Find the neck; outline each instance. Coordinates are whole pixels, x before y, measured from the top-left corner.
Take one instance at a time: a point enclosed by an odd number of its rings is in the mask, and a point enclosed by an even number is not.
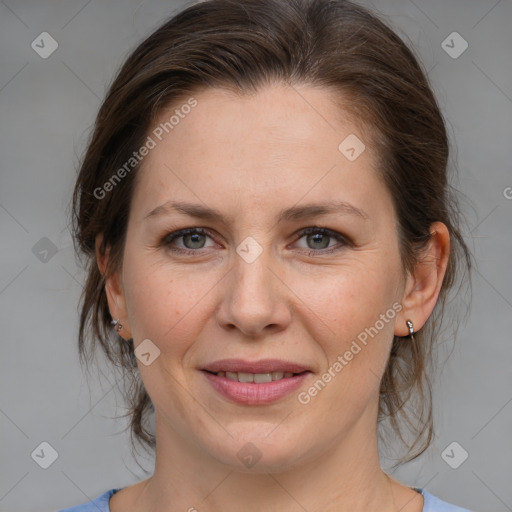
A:
[[[285,512],[295,512],[299,510],[322,510],[326,512],[360,512],[396,510],[391,481],[382,470],[379,462],[376,430],[369,432],[356,425],[343,439],[337,439],[320,454],[315,454],[301,464],[283,471],[255,470],[257,465],[249,472],[242,472],[212,457],[197,445],[175,431],[157,412],[156,419],[157,448],[154,474],[146,482],[136,502],[136,509],[143,511],[163,511],[236,512],[240,510],[255,512],[262,510]]]

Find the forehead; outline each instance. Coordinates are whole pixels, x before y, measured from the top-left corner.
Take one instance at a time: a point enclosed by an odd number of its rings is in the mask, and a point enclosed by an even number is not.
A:
[[[147,134],[155,144],[143,161],[137,177],[137,184],[132,207],[143,212],[171,199],[200,201],[218,210],[259,208],[262,214],[265,208],[295,204],[303,198],[305,202],[332,200],[362,201],[367,191],[382,187],[376,169],[376,161],[369,141],[342,107],[332,91],[316,87],[275,85],[264,88],[253,94],[241,96],[224,89],[207,89],[181,99],[160,113]]]

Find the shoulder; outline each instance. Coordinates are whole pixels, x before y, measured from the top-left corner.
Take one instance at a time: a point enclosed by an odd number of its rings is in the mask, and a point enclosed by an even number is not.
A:
[[[456,506],[443,501],[430,493],[423,489],[416,489],[423,495],[424,499],[424,505],[423,512],[472,512],[467,509]]]
[[[115,488],[107,491],[96,498],[92,500],[82,504],[70,507],[71,508],[62,509],[56,512],[110,512],[109,503],[110,497],[120,489]]]
[[[120,489],[115,488],[107,491],[96,498],[85,503],[68,508],[59,510],[58,512],[110,512],[109,503],[110,498]],[[424,496],[424,503],[423,512],[472,512],[467,509],[452,505],[440,499],[423,489],[417,489]]]

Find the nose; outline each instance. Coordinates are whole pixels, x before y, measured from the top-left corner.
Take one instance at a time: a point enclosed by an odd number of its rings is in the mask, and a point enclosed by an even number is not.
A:
[[[253,261],[249,263],[237,254],[235,258],[234,266],[223,281],[225,282],[222,292],[222,301],[217,312],[217,320],[224,329],[232,331],[238,329],[245,337],[256,338],[263,337],[271,333],[276,333],[286,329],[291,320],[291,292],[282,276],[283,272],[272,260],[270,248],[265,248],[261,254]]]

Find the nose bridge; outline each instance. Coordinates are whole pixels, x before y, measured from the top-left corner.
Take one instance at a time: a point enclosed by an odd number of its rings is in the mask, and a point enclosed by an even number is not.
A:
[[[270,237],[262,237],[257,241],[251,237],[247,237],[237,246],[234,267],[228,282],[228,289],[224,291],[219,319],[220,323],[234,325],[247,335],[255,336],[269,325],[282,328],[289,321],[289,314],[285,298],[282,294],[285,289],[271,270],[276,265],[273,260]]]
[[[265,242],[259,242],[251,237],[247,237],[236,249],[237,254],[235,260],[233,277],[232,281],[233,291],[238,301],[244,303],[245,306],[250,305],[251,301],[258,303],[260,308],[264,304],[268,305],[272,298],[272,291],[273,287],[272,280],[275,279],[269,268],[271,266],[272,252],[269,241]]]

